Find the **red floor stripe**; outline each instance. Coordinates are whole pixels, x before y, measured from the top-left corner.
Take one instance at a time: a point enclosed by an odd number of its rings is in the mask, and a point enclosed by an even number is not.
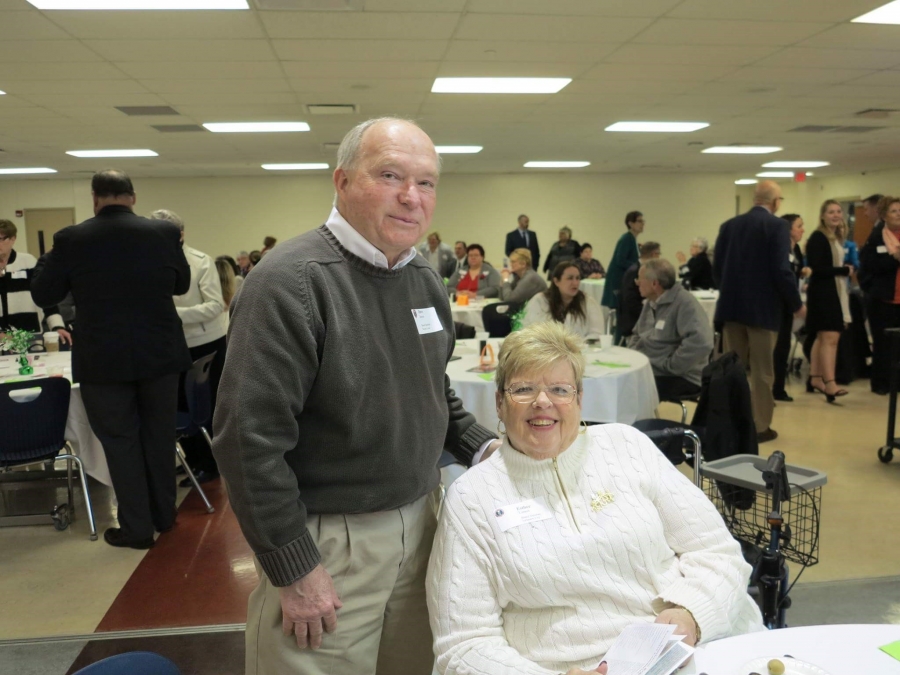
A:
[[[221,478],[202,486],[216,510],[215,514],[207,514],[203,503],[196,491],[192,489],[181,505],[175,527],[171,532],[160,535],[154,548],[150,550],[131,576],[97,628],[97,632],[124,630],[225,624],[246,622],[247,597],[257,583],[252,553],[241,532],[227,498],[225,487]]]

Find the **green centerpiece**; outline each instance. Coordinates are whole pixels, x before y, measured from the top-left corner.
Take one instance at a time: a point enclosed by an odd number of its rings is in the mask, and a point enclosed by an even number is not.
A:
[[[34,337],[34,333],[30,331],[17,329],[13,328],[7,332],[0,341],[0,350],[7,351],[12,353],[18,355],[19,371],[19,375],[33,375],[33,368],[29,363],[26,355]]]

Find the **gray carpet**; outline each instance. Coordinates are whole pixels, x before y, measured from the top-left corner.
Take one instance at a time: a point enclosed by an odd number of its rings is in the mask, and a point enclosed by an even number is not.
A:
[[[900,577],[883,577],[883,578],[802,584],[800,581],[791,592],[792,605],[787,614],[788,626],[801,626],[831,624],[900,624]]]

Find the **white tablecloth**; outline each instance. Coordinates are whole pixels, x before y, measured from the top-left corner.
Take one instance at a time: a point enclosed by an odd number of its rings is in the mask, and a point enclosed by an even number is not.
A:
[[[79,385],[74,383],[71,390],[70,401],[65,437],[72,445],[76,455],[81,459],[87,474],[107,485],[112,485],[105,456],[102,445],[91,429],[81,396]],[[34,374],[27,379],[47,377],[47,367],[63,367],[63,376],[71,381],[71,352],[57,352],[37,355],[33,362]],[[0,357],[0,382],[4,382],[25,379],[18,375],[18,364],[14,357]]]
[[[582,279],[580,285],[580,290],[585,293],[586,296],[593,297],[602,307],[602,298],[605,286],[605,278],[600,279]]]
[[[704,673],[711,675],[748,675],[748,670],[741,667],[755,659],[763,657],[777,658],[788,654],[801,661],[813,664],[829,675],[900,675],[900,663],[877,648],[900,639],[900,625],[828,625],[783,629],[749,634],[703,644],[699,647],[690,663],[678,674],[693,675]]]
[[[470,301],[468,305],[459,305],[451,300],[451,311],[454,321],[463,323],[467,325],[475,327],[476,331],[484,331],[484,326],[482,316],[482,310],[486,304],[498,301],[494,299],[487,301],[482,300],[476,301]]]
[[[648,359],[640,353],[620,347],[610,347],[602,350],[595,347],[586,349],[585,355],[588,365],[585,375],[582,414],[584,420],[592,422],[620,422],[630,424],[637,420],[654,417],[659,401],[651,368]],[[496,412],[495,393],[496,387],[492,374],[469,372],[470,369],[478,365],[477,344],[474,340],[458,340],[455,354],[463,358],[449,362],[447,369],[451,384],[469,412],[473,413],[480,424],[491,430],[497,429],[498,419]],[[626,365],[623,367],[592,365],[594,361]],[[496,356],[502,341],[491,339]]]
[[[716,307],[719,295],[718,291],[712,290],[694,290],[690,293],[697,299],[709,318],[710,325],[713,325]]]

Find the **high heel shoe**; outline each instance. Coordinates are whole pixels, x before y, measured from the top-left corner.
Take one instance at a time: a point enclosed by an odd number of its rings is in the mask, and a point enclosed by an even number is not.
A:
[[[839,389],[831,396],[835,397],[839,397],[846,396],[849,392],[844,389]],[[825,381],[823,379],[823,384],[827,385],[827,384],[836,382],[835,380]]]
[[[824,387],[825,383],[824,379],[820,375],[810,376],[810,385],[814,391],[821,393],[825,396],[828,403],[834,403],[836,396],[832,394],[828,394]],[[822,379],[823,383],[823,389],[816,386],[811,384],[811,380],[814,378]]]
[[[806,386],[806,393],[814,393],[818,391],[825,393],[816,387],[811,383],[814,378],[820,378],[823,376],[815,375],[810,375],[807,379]]]

